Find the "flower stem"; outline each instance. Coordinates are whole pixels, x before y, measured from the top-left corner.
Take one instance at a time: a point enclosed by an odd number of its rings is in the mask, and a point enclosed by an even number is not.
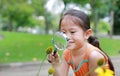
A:
[[[38,70],[38,74],[37,72],[36,76],[39,76],[41,68],[42,67],[44,62],[46,58],[46,55],[40,65],[39,69]],[[49,76],[49,75],[48,74],[48,76]]]

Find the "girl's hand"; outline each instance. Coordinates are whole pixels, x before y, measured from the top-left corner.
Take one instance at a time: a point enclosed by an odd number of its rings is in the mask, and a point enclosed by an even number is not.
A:
[[[59,63],[59,58],[60,60],[59,55],[58,53],[53,54],[55,53],[50,53],[52,54],[48,54],[48,62],[49,62],[53,64]]]

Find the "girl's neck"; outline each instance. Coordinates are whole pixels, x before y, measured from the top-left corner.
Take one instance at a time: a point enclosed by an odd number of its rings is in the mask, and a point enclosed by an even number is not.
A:
[[[85,43],[82,48],[81,48],[71,51],[73,56],[79,56],[84,55],[88,48],[89,44],[90,43]]]

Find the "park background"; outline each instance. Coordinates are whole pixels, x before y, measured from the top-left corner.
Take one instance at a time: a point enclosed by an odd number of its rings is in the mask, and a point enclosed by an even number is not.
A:
[[[91,21],[91,25],[93,30],[93,35],[97,36],[99,38],[100,44],[103,50],[111,57],[116,56],[120,56],[120,46],[119,48],[120,42],[120,0],[0,0],[0,65],[5,64],[16,63],[23,62],[21,63],[32,62],[38,62],[43,61],[43,60],[46,55],[46,48],[50,46],[53,46],[52,41],[51,43],[53,33],[58,30],[59,20],[63,13],[67,10],[71,8],[72,8],[84,11],[85,13],[89,15]],[[59,51],[60,54],[62,54],[62,51]]]

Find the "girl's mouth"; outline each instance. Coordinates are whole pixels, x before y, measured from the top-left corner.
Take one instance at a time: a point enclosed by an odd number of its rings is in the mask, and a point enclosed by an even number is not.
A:
[[[68,45],[66,46],[70,46],[73,45],[74,42],[68,42]]]

